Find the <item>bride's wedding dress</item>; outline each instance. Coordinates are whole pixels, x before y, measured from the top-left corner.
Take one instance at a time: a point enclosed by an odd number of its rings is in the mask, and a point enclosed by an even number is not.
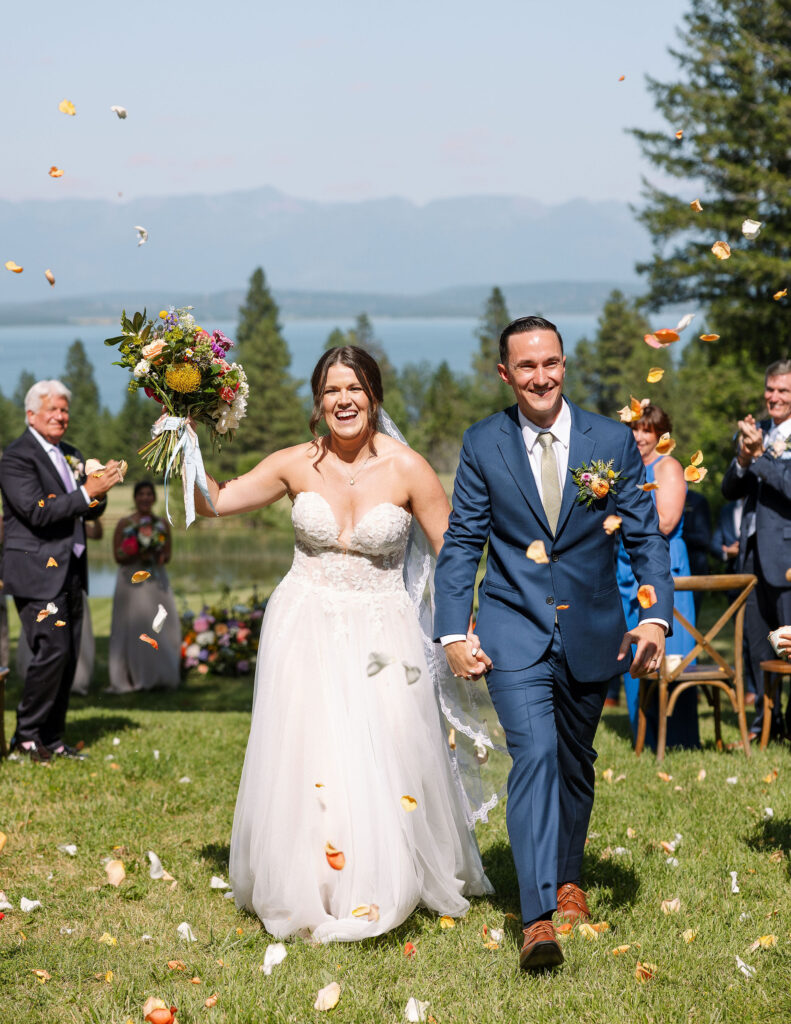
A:
[[[340,530],[328,502],[316,491],[298,493],[291,513],[296,536],[294,564],[268,601],[259,648],[251,727],[234,818],[230,858],[230,877],[237,905],[255,912],[273,936],[308,935],[319,941],[363,939],[395,928],[419,905],[456,917],[468,909],[467,895],[490,892],[473,833],[468,828],[447,752],[447,742],[426,662],[419,624],[403,583],[402,568],[412,517],[403,508],[386,502],[375,505],[359,520],[344,549],[339,546]]]

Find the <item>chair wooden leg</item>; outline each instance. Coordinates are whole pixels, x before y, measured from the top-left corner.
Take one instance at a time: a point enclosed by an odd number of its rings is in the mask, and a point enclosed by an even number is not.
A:
[[[638,693],[638,718],[637,733],[635,743],[635,755],[640,756],[644,748],[647,725],[647,721],[643,705],[645,686],[644,681],[640,679]]]
[[[760,744],[760,749],[765,750],[769,740],[771,728],[772,714],[774,702],[773,674],[764,670],[763,676],[764,692],[764,701],[762,730]]]
[[[662,762],[664,758],[666,746],[667,728],[667,718],[668,686],[665,678],[660,674],[658,689],[658,718],[657,741],[657,750],[656,752],[657,762]]]
[[[712,687],[713,708],[715,735],[715,743],[718,751],[723,751],[723,746],[721,724],[721,713],[720,690],[718,687]]]
[[[4,724],[5,702],[5,680],[10,671],[6,668],[0,671],[0,758],[4,758],[8,756],[8,751],[6,741]]]

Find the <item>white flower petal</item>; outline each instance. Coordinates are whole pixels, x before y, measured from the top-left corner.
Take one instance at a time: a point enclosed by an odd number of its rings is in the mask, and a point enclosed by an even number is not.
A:
[[[287,949],[283,943],[272,943],[267,948],[265,953],[264,962],[260,969],[264,974],[268,976],[272,974],[274,967],[283,962],[287,955]]]
[[[747,218],[743,221],[741,230],[745,238],[749,240],[753,240],[758,237],[763,226],[763,223],[758,221]]]
[[[683,316],[674,329],[676,333],[680,333],[689,326],[696,316],[696,313],[691,313]]]
[[[23,896],[20,900],[20,910],[26,913],[34,911],[42,906],[41,902],[38,900],[31,900]]]
[[[732,894],[739,894],[740,890],[737,881],[737,871],[730,871],[731,885],[731,890]]]
[[[736,954],[736,966],[746,978],[751,979],[755,976],[756,971],[755,968],[747,964]]]
[[[159,604],[157,613],[152,624],[152,628],[155,633],[160,633],[168,614],[167,609],[161,604]]]
[[[217,876],[212,876],[210,880],[210,885],[212,889],[228,889],[230,885],[221,878]]]
[[[184,940],[192,942],[197,941],[196,937],[189,923],[183,921],[177,928],[177,932]]]
[[[405,1012],[405,1020],[411,1024],[418,1024],[418,1022],[426,1021],[426,1016],[428,1008],[430,1004],[428,1001],[421,1001],[411,996],[406,1005]]]
[[[337,982],[331,982],[319,991],[313,1008],[320,1011],[327,1011],[333,1009],[337,1004],[339,1000],[341,991],[340,986]]]
[[[150,867],[149,874],[151,879],[161,879],[164,873],[164,869],[160,859],[154,851],[149,850],[147,854],[150,862]]]

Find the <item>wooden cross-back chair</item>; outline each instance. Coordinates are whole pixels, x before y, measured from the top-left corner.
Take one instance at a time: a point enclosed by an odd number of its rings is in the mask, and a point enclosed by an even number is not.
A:
[[[662,761],[665,753],[668,717],[672,715],[681,692],[701,684],[714,711],[715,736],[717,748],[722,750],[720,690],[726,693],[737,716],[742,744],[746,756],[750,757],[750,746],[747,731],[743,679],[743,635],[745,602],[758,581],[752,573],[674,577],[675,591],[739,591],[726,610],[704,635],[674,607],[675,629],[684,628],[696,642],[693,649],[671,668],[666,657],[658,671],[641,678],[639,694],[638,725],[635,752],[639,756],[644,748],[647,723],[646,712],[658,692],[657,760]],[[713,641],[732,618],[734,622],[733,656],[731,665],[714,647]],[[705,653],[712,662],[689,667]]]

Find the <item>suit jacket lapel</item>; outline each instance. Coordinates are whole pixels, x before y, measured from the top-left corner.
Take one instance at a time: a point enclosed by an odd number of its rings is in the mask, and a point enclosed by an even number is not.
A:
[[[43,448],[34,436],[28,430],[26,434],[30,451],[33,457],[56,484],[60,493],[67,493],[66,488],[48,453]]]
[[[517,413],[517,406],[505,410],[505,418],[501,426],[501,433],[498,446],[507,468],[517,486],[534,514],[550,537],[552,535],[537,488],[525,447],[524,440],[519,424]]]
[[[572,478],[571,471],[579,467],[584,463],[590,463],[595,446],[595,442],[590,435],[591,424],[587,422],[582,411],[569,401],[572,419],[570,435],[568,468],[562,494],[561,505],[556,531],[556,536],[561,532],[568,517],[577,500],[578,490]]]

